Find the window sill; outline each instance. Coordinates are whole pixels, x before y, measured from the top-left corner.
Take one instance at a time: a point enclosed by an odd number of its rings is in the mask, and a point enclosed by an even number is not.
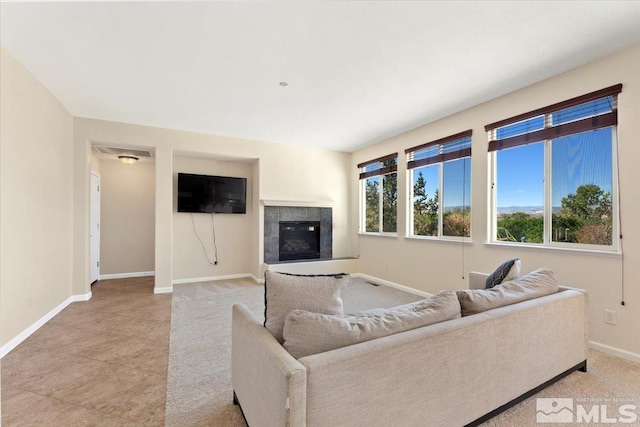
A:
[[[360,231],[359,236],[364,236],[381,237],[392,238],[396,238],[398,237],[397,233],[377,233],[367,232],[363,233],[361,232]]]
[[[466,245],[473,245],[473,241],[469,238],[461,239],[463,238],[447,237],[420,236],[415,236],[405,236],[405,239],[410,240],[423,241],[438,242],[451,243],[455,243],[459,244],[462,243]]]
[[[605,250],[581,249],[539,245],[515,243],[493,242],[487,242],[483,244],[487,247],[515,248],[520,249],[538,251],[546,251],[556,253],[561,253],[577,255],[596,256],[602,257],[621,258],[622,254],[621,252],[612,250],[611,251]]]

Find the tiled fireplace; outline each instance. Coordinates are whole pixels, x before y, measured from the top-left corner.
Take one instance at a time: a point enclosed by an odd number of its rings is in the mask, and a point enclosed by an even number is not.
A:
[[[298,260],[321,259],[332,259],[332,208],[310,207],[265,206],[264,217],[264,263],[271,263]]]

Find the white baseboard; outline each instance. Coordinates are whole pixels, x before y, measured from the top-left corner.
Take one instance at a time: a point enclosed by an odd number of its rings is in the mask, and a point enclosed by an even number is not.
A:
[[[635,353],[624,350],[614,347],[593,341],[589,341],[589,346],[594,349],[602,352],[607,354],[622,358],[633,362],[640,363],[640,354]]]
[[[243,274],[238,274],[215,276],[204,277],[181,279],[176,279],[172,281],[172,284],[182,284],[202,282],[210,281],[225,280],[244,278],[250,278],[258,283],[264,283],[264,280],[259,279],[251,273],[241,273]]]
[[[38,320],[11,340],[6,344],[0,348],[0,358],[2,358],[30,336],[70,304],[73,302],[81,302],[90,300],[92,296],[92,292],[87,292],[89,293],[78,295],[73,295],[60,304],[44,316]]]
[[[357,277],[362,278],[370,282],[387,286],[401,290],[410,293],[424,297],[429,297],[433,295],[433,294],[422,291],[399,284],[382,279],[364,274],[358,273],[354,273],[351,277]]]
[[[92,292],[87,292],[89,293],[78,295],[72,295],[72,302],[81,302],[90,300],[92,296]]]
[[[0,348],[0,358],[2,358],[30,336],[46,323],[70,304],[73,302],[74,296],[68,298],[44,316],[38,320],[15,337],[6,344]]]
[[[144,272],[133,272],[125,273],[109,274],[99,275],[99,280],[119,279],[124,278],[146,277],[155,275],[155,271],[146,271]]]
[[[180,284],[184,284],[204,282],[222,280],[226,280],[244,278],[250,278],[256,282],[260,284],[264,284],[264,279],[260,280],[254,275],[250,273],[244,273],[240,274],[224,275],[216,276],[198,277],[194,278],[178,279],[172,280],[172,287],[154,288],[154,294],[172,293],[173,289],[173,285]]]

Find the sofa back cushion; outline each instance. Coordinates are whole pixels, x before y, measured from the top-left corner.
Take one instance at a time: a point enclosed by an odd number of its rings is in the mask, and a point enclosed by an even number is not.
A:
[[[460,317],[460,305],[454,291],[443,291],[438,294],[422,300],[388,309],[375,309],[344,316],[329,315],[302,310],[294,310],[286,318],[283,332],[285,349],[296,359],[309,355],[327,351],[440,322]]]
[[[343,315],[343,302],[340,296],[341,291],[347,284],[350,278],[349,274],[323,275],[297,275],[267,271],[265,273],[265,320],[264,325],[282,345],[283,339],[283,330],[285,318],[292,310],[297,309],[307,310],[326,314]]]
[[[514,280],[504,282],[491,288],[487,289],[460,290],[456,291],[461,307],[462,316],[480,313],[495,308],[504,306],[555,293],[559,290],[555,275],[549,268],[541,268]]]

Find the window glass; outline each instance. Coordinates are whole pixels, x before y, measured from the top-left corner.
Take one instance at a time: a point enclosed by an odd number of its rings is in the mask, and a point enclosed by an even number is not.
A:
[[[383,176],[382,208],[383,222],[383,232],[395,233],[397,230],[397,173],[390,173]]]
[[[544,225],[544,143],[534,143],[496,152],[497,164],[496,170],[497,178],[495,183],[496,197],[496,240],[529,243],[543,243]]]
[[[366,233],[395,233],[397,229],[397,153],[376,159],[357,165],[360,170],[361,204],[360,231]]]
[[[603,250],[615,250],[619,248],[615,172],[617,158],[614,154],[617,126],[617,96],[623,85],[615,85],[485,126],[488,132],[492,169],[493,240],[497,241],[535,244],[576,249]],[[531,117],[522,121],[521,117]]]
[[[439,227],[439,216],[438,212],[439,200],[439,164],[413,169],[413,235],[424,236],[437,236]]]
[[[364,210],[365,218],[365,232],[380,232],[380,207],[379,209],[380,202],[380,176],[376,176],[368,178],[364,181],[365,185],[364,194],[365,192],[365,206]]]
[[[591,131],[551,140],[552,164],[551,198],[552,202],[552,228],[551,241],[600,245],[612,245],[612,128],[604,128],[595,131]]]
[[[442,200],[443,208],[442,220],[443,224],[442,234],[445,236],[459,236],[470,237],[470,158],[464,158],[442,163],[443,171]]]

